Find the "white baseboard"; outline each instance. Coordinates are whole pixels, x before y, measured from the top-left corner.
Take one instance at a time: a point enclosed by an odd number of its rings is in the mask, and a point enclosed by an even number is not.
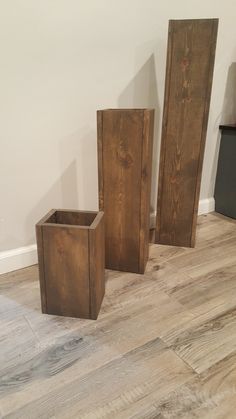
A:
[[[33,265],[37,263],[37,251],[36,244],[32,245],[18,248],[6,251],[0,252],[0,274],[2,274]],[[215,201],[213,197],[212,198],[200,200],[199,205],[198,214],[200,215],[215,211]],[[150,217],[150,228],[155,228],[156,220],[156,215],[154,211]]]
[[[150,229],[155,229],[156,227],[156,212],[152,212],[150,215]]]
[[[215,209],[215,201],[214,197],[210,197],[212,198],[203,199],[199,201],[198,214],[199,215],[206,214],[214,211]]]
[[[198,214],[199,215],[201,215],[209,213],[214,211],[215,209],[215,201],[213,197],[210,198],[206,199],[204,199],[199,201]],[[150,227],[151,229],[155,228],[156,222],[156,212],[152,212],[150,216]]]
[[[37,251],[36,244],[32,245],[18,248],[6,251],[0,252],[0,274],[2,274],[23,268],[29,266],[33,265],[37,263]]]

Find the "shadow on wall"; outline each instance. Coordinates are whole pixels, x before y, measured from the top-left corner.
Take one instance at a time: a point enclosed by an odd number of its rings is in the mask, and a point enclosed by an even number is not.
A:
[[[25,225],[26,235],[29,239],[26,245],[30,244],[35,243],[35,232],[33,228],[38,221],[49,211],[54,208],[66,208],[77,209],[78,207],[77,177],[76,161],[74,159],[63,172],[56,182],[53,183],[48,190],[31,211],[29,214]]]
[[[33,226],[52,208],[64,208],[97,210],[98,206],[97,155],[95,151],[97,148],[96,131],[87,131],[85,126],[85,133],[81,135],[81,132],[75,132],[60,141],[60,148],[59,152],[60,158],[61,174],[57,181],[52,184],[30,212],[25,225],[26,235],[29,239],[27,244],[31,244],[35,242],[35,235]],[[153,154],[152,180],[151,199],[151,211],[154,212],[156,206],[157,184],[158,154],[159,149],[158,134],[160,115],[155,66],[154,55],[152,54],[145,64],[141,68],[121,94],[118,99],[118,107],[123,108],[155,108],[155,116]]]
[[[77,209],[78,207],[78,198],[77,177],[77,168],[76,159],[69,164],[69,166],[65,169],[60,178],[61,196],[62,207],[64,208],[68,208]]]
[[[97,187],[97,171],[93,169],[97,166],[97,156],[95,150],[97,149],[95,132],[91,131],[81,137],[80,133],[76,131],[66,137],[61,139],[60,144],[59,152],[61,172],[60,176],[47,190],[31,211],[28,216],[25,226],[26,237],[29,238],[26,245],[35,243],[35,232],[34,225],[51,209],[56,208],[93,210],[97,210],[98,206]],[[47,183],[50,185],[50,181]]]
[[[89,129],[85,126],[80,131],[76,131],[61,141],[61,168],[66,167],[68,163],[76,157],[77,169],[77,173],[73,173],[77,176],[77,191],[68,189],[62,197],[63,199],[63,204],[68,206],[68,198],[72,196],[72,193],[76,193],[79,198],[79,202],[77,201],[77,209],[86,210],[95,210],[98,208],[97,187],[98,183],[97,178],[97,172],[95,168],[97,167],[97,157],[96,153],[97,147],[96,132]]]
[[[212,194],[212,187],[214,195],[214,191],[216,176],[218,161],[219,150],[220,146],[221,134],[219,127],[220,124],[235,124],[236,122],[236,66],[236,62],[233,62],[230,66],[228,72],[225,91],[222,109],[221,115],[220,115],[215,128],[218,132],[216,145],[215,149],[215,153],[214,164],[212,169],[212,173],[211,177],[212,181],[210,187],[210,194]]]
[[[96,131],[90,131],[81,139],[80,146],[80,163],[81,189],[83,203],[82,207],[86,210],[98,210],[98,188],[97,151],[97,135]]]
[[[146,62],[141,68],[121,94],[118,100],[118,107],[123,108],[155,108],[154,134],[153,151],[152,174],[151,201],[151,212],[154,212],[156,207],[157,193],[157,178],[159,146],[159,132],[160,110],[158,96],[154,55],[152,54]]]
[[[77,178],[77,190],[73,189],[71,191],[68,183],[68,190],[64,189],[64,196],[62,194],[63,204],[67,209],[69,204],[72,194],[76,193],[78,198],[76,209],[80,208],[82,210],[96,210],[98,207],[98,195],[97,191],[98,187],[97,174],[97,156],[96,152],[97,148],[96,132],[91,130],[84,126],[80,131],[76,131],[62,140],[60,148],[61,160],[61,167],[63,168],[67,166],[69,162],[76,158],[77,170],[74,174]],[[97,117],[94,114],[94,119]]]

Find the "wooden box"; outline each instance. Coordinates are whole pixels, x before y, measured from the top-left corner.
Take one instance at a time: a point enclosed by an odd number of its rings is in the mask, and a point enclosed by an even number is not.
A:
[[[201,176],[208,119],[214,63],[218,23],[218,19],[198,19],[194,20],[170,20],[169,28],[164,108],[163,119],[157,209],[156,242],[161,244],[185,246],[193,247],[195,243],[196,225],[198,210]]]
[[[154,110],[148,109],[110,109],[97,111],[98,135],[98,159],[99,181],[99,208],[105,213],[105,264],[107,268],[117,270],[139,273],[144,273],[148,257],[149,235],[151,177]]]
[[[104,217],[103,212],[87,212],[71,210],[51,210],[36,226],[39,267],[42,312],[50,314],[74,317],[96,319],[98,315],[104,294],[105,287],[104,272]]]

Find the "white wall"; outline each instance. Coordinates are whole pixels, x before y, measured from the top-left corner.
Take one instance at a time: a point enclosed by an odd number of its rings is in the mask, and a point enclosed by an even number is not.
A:
[[[212,197],[214,184],[219,138],[218,126],[221,121],[223,112],[225,122],[234,121],[235,109],[234,95],[236,84],[236,47],[235,2],[231,0],[185,0],[173,1],[141,0],[8,0],[0,2],[0,207],[0,252],[35,243],[34,225],[45,212],[54,207],[97,209],[96,109],[110,107],[137,107],[154,106],[156,110],[156,131],[154,171],[153,180],[157,178],[157,166],[164,87],[168,18],[188,18],[219,17],[220,21],[214,79],[201,192],[201,199]],[[156,182],[153,182],[152,201],[153,209],[156,202]],[[230,78],[227,83],[228,70]]]

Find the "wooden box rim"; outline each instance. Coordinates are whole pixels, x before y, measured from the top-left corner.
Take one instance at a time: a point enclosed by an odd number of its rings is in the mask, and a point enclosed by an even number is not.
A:
[[[68,228],[83,229],[92,230],[96,229],[97,226],[105,213],[102,211],[87,211],[83,210],[67,209],[52,209],[35,225],[38,226],[44,226],[57,227]],[[96,214],[96,215],[94,219],[90,225],[71,224],[51,222],[47,222],[47,221],[52,215],[56,213],[57,212],[68,212],[72,213],[91,214]]]

